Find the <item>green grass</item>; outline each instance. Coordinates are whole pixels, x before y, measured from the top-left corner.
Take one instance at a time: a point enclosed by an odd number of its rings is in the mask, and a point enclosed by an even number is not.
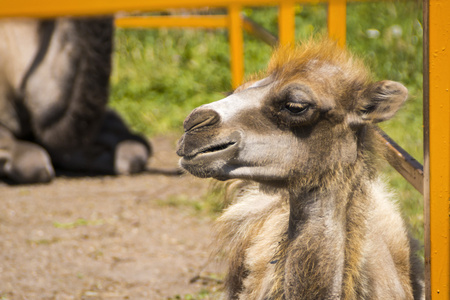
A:
[[[157,204],[161,206],[165,206],[182,208],[192,212],[195,216],[205,216],[209,218],[214,218],[218,216],[223,210],[226,205],[223,200],[225,197],[225,188],[226,184],[210,179],[210,185],[208,191],[204,196],[199,199],[194,199],[185,195],[180,195],[172,196],[167,199],[163,200],[157,200]]]
[[[147,30],[118,30],[116,36],[116,51],[112,81],[111,105],[122,113],[134,129],[149,135],[162,134],[168,131],[180,131],[183,120],[191,109],[206,102],[222,97],[222,92],[229,90],[230,74],[228,64],[228,49],[224,32],[211,32],[187,30]]]
[[[53,226],[56,228],[63,229],[71,229],[76,228],[82,226],[94,226],[103,225],[106,221],[101,219],[95,220],[87,220],[83,218],[78,218],[78,219],[72,222],[62,223],[57,221],[53,222]]]
[[[128,30],[118,29],[116,35],[116,43],[111,94],[111,105],[121,113],[132,128],[149,136],[168,133],[182,134],[182,123],[187,114],[196,106],[222,98],[224,93],[230,90],[229,48],[227,32],[223,30]],[[400,81],[409,89],[410,95],[409,100],[395,118],[381,126],[387,133],[418,160],[422,163],[422,12],[421,1],[383,1],[376,3],[349,3],[347,14],[347,44],[350,49],[365,60],[377,80],[388,79]],[[404,179],[389,167],[385,167],[385,172],[393,189],[397,192],[403,214],[410,224],[415,236],[423,239],[422,197]],[[326,7],[323,3],[314,5],[296,5],[296,36],[299,41],[312,35],[326,33]],[[270,57],[271,48],[253,37],[245,34],[245,66],[247,75],[264,70]],[[243,12],[275,34],[277,31],[277,9],[273,7],[267,8],[246,8]]]

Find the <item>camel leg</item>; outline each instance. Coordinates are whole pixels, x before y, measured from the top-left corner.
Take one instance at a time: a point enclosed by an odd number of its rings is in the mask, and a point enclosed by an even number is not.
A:
[[[117,113],[109,109],[106,114],[106,118],[101,131],[99,140],[110,145],[114,148],[114,174],[129,174],[138,173],[144,170],[148,160],[152,153],[151,146],[147,140],[140,136],[132,133],[130,131]]]
[[[148,159],[151,155],[151,145],[143,138],[130,132],[119,116],[111,110],[108,110],[105,117],[99,132],[93,142],[87,145],[83,148],[72,151],[53,151],[51,155],[55,165],[63,169],[77,171],[84,171],[97,173],[116,174],[131,174],[140,172],[145,169]]]
[[[134,140],[123,140],[116,146],[114,164],[114,170],[116,174],[132,174],[141,172],[145,169],[149,156],[149,152],[147,147],[142,143],[138,141]]]
[[[0,176],[5,177],[17,183],[42,183],[51,181],[54,177],[54,170],[49,155],[46,150],[36,144],[29,142],[16,139],[9,130],[1,126],[0,127]]]

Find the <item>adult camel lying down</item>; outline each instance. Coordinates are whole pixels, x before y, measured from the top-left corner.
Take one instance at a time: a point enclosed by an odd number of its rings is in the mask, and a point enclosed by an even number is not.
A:
[[[236,187],[232,204],[219,219],[219,249],[225,251],[228,258],[228,273],[226,281],[226,299],[421,299],[423,295],[423,283],[419,264],[399,212],[384,184],[376,174],[377,161],[383,154],[383,148],[374,136],[374,124],[392,118],[407,97],[407,89],[399,83],[391,81],[374,82],[361,62],[330,42],[310,42],[295,49],[280,49],[275,53],[264,77],[243,85],[227,98],[196,108],[184,122],[185,133],[179,143],[178,155],[182,157],[180,163],[183,168],[198,177],[211,177],[222,180],[237,179],[244,182],[232,185]]]
[[[151,154],[151,148],[147,141],[141,137],[130,132],[118,115],[107,109],[107,104],[113,40],[113,25],[112,18],[99,18],[95,19],[62,19],[45,21],[31,20],[0,20],[0,176],[19,183],[48,182],[54,177],[53,165],[67,170],[122,174],[140,172],[145,166],[148,158]]]

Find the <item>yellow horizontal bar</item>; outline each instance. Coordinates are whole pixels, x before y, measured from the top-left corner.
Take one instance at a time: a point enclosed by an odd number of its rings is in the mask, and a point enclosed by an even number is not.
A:
[[[115,23],[116,27],[127,28],[134,28],[138,27],[145,28],[157,28],[190,27],[213,28],[223,28],[228,26],[227,16],[222,15],[218,16],[189,16],[185,17],[175,16],[157,16],[135,17],[126,17],[116,18]]]
[[[50,0],[0,0],[0,17],[44,17],[71,16],[83,16],[112,14],[125,11],[129,12],[140,11],[159,11],[171,8],[182,8],[217,7],[229,7],[230,5],[251,6],[256,6],[279,5],[290,0],[190,0],[90,0],[78,0],[72,1]],[[337,0],[300,0],[294,2],[301,3],[333,2]]]

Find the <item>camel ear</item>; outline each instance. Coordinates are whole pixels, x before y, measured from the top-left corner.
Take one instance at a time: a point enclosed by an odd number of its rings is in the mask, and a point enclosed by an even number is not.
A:
[[[408,93],[407,89],[401,84],[397,82],[385,80],[385,81],[376,82],[370,85],[363,93],[359,101],[358,115],[362,118],[363,122],[369,122],[376,123],[387,120],[393,117],[405,101],[407,99]]]

